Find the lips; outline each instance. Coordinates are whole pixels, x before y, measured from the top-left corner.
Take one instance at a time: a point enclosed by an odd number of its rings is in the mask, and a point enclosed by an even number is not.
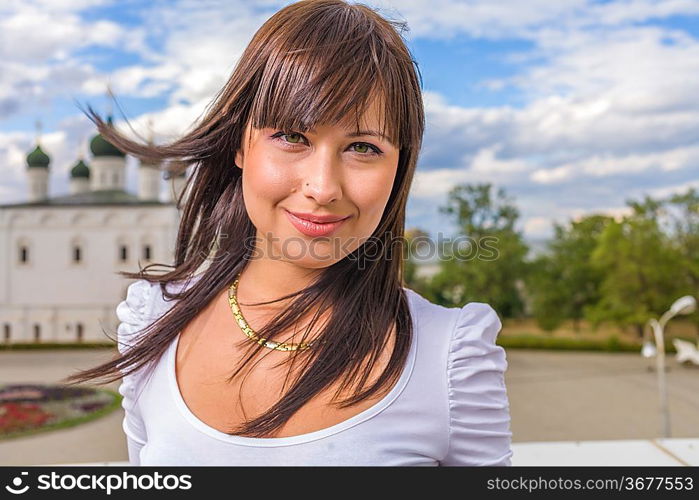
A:
[[[332,233],[340,227],[350,216],[341,218],[337,216],[327,215],[323,216],[306,214],[295,213],[285,210],[287,216],[294,227],[303,234],[311,237],[326,236]],[[306,217],[313,219],[309,221]]]
[[[326,223],[337,222],[345,219],[350,216],[321,215],[317,215],[306,213],[302,213],[287,211],[298,218],[309,221],[315,223]]]

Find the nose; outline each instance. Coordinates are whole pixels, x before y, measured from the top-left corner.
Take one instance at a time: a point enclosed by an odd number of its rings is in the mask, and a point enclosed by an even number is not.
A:
[[[331,151],[325,151],[317,150],[307,158],[307,164],[304,166],[302,179],[302,191],[305,197],[314,199],[318,205],[326,205],[338,200],[342,197],[342,177],[341,164]]]

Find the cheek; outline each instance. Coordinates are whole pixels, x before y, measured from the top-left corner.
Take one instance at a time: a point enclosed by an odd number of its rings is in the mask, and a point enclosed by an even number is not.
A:
[[[293,180],[292,171],[287,164],[285,165],[276,160],[271,156],[259,155],[249,159],[246,163],[243,172],[243,190],[248,192],[266,202],[283,200],[287,195],[292,186]]]
[[[273,214],[273,209],[276,204],[288,197],[293,179],[290,174],[290,169],[277,164],[272,159],[261,155],[249,157],[246,161],[242,173],[243,197],[248,214],[254,225],[259,228],[269,223],[269,219]]]
[[[378,169],[373,172],[365,172],[351,182],[349,196],[358,209],[364,224],[368,224],[374,227],[378,224],[383,214],[391,192],[394,181],[396,169]]]

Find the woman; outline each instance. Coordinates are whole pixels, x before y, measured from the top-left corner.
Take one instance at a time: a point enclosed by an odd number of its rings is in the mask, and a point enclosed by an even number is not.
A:
[[[406,25],[386,20],[370,8],[337,0],[308,0],[289,5],[272,16],[254,36],[227,82],[200,123],[182,138],[166,146],[142,145],[124,138],[89,110],[101,133],[122,150],[150,160],[169,159],[168,170],[178,174],[188,163],[194,169],[178,205],[183,210],[172,271],[164,273],[121,273],[137,280],[129,286],[126,299],[117,306],[119,358],[70,378],[79,381],[105,376],[120,379],[130,463],[149,465],[510,465],[510,418],[504,376],[507,364],[504,350],[494,343],[502,324],[490,305],[472,302],[458,309],[435,305],[402,284],[405,207],[423,135],[424,119],[420,86],[412,58],[398,30]]]

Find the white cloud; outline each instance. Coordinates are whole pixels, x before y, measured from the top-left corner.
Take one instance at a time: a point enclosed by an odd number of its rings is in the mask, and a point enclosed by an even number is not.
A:
[[[649,190],[648,194],[654,198],[665,198],[673,195],[678,194],[686,193],[691,188],[699,190],[699,180],[694,180],[675,185],[666,186],[661,188],[657,188]]]
[[[93,76],[96,71],[92,65],[75,56],[76,51],[88,47],[114,47],[132,44],[126,37],[127,31],[118,24],[107,19],[88,23],[80,17],[78,10],[101,3],[94,1],[64,1],[57,2],[11,2],[0,7],[0,119],[40,106],[46,107],[56,97],[62,98],[78,90],[83,81]]]
[[[551,219],[548,217],[539,216],[537,217],[529,217],[524,223],[524,231],[528,236],[536,238],[539,237],[548,237],[551,233]]]
[[[76,13],[68,11],[54,12],[27,5],[14,12],[0,17],[0,54],[2,58],[29,63],[34,62],[45,62],[55,57],[62,58],[79,48],[92,45],[112,47],[120,44],[125,33],[124,29],[116,23],[103,20],[91,23],[85,22]]]
[[[532,166],[520,158],[508,159],[501,159],[497,157],[497,152],[502,149],[502,144],[496,144],[491,147],[487,147],[480,150],[476,153],[471,163],[471,170],[475,172],[486,173],[496,175],[504,174],[506,175],[529,170]]]
[[[140,65],[128,66],[117,70],[108,75],[96,75],[82,83],[82,89],[85,93],[96,95],[103,94],[108,84],[116,95],[127,95],[131,97],[152,97],[164,94],[167,91],[171,90],[181,73],[181,67],[173,63],[166,63],[155,67],[148,67]]]
[[[563,32],[575,31],[591,26],[621,26],[674,15],[690,15],[699,13],[699,4],[694,0],[624,0],[600,4],[595,4],[586,0],[531,0],[524,2],[517,0],[472,0],[468,2],[456,0],[375,0],[369,4],[379,7],[387,14],[394,14],[408,21],[411,31],[411,37],[450,38],[463,34],[476,38],[507,39],[518,38],[539,39],[553,27]]]
[[[686,168],[699,168],[699,146],[693,145],[659,152],[641,153],[635,153],[623,156],[607,155],[597,155],[588,157],[580,161],[561,166],[535,170],[531,175],[531,180],[544,184],[553,184],[574,179],[580,177],[602,177],[620,174],[631,174],[651,169],[659,171],[658,175],[662,177],[662,171],[668,171]]]
[[[89,7],[93,7],[113,3],[114,0],[4,0],[0,9],[0,13],[15,12],[23,8],[34,8],[51,13],[72,12],[81,10]]]
[[[595,102],[604,110],[611,106],[620,113],[657,112],[681,109],[691,95],[692,84],[696,84],[699,65],[699,45],[696,40],[684,32],[651,26],[635,26],[612,29],[599,27],[574,33],[563,31],[551,31],[539,41],[537,52],[541,57],[546,57],[546,63],[529,67],[525,72],[503,80],[503,84],[512,85],[524,91],[532,100],[546,96],[557,95]]]
[[[130,124],[138,135],[147,139],[152,131],[154,135],[154,142],[160,143],[172,141],[180,136],[195,125],[204,112],[210,100],[206,98],[191,104],[173,105],[159,111],[144,113],[133,119],[129,119]],[[138,139],[122,120],[117,120],[115,125],[126,134]]]
[[[411,191],[410,196],[417,199],[429,199],[436,198],[443,200],[445,195],[456,183],[467,182],[468,176],[468,172],[464,169],[457,169],[453,168],[443,168],[426,171],[417,170],[415,174]]]
[[[140,54],[153,65],[149,67],[136,65],[122,70],[111,76],[116,87],[129,94],[143,95],[143,89],[147,88],[151,93],[173,89],[169,98],[170,104],[176,105],[182,102],[194,103],[204,98],[211,98],[225,83],[235,64],[257,29],[284,3],[280,1],[250,2],[240,0],[197,2],[181,0],[174,2],[157,3],[144,13],[144,22],[150,29],[150,36],[160,36],[161,51],[155,51],[144,46],[140,49]]]

